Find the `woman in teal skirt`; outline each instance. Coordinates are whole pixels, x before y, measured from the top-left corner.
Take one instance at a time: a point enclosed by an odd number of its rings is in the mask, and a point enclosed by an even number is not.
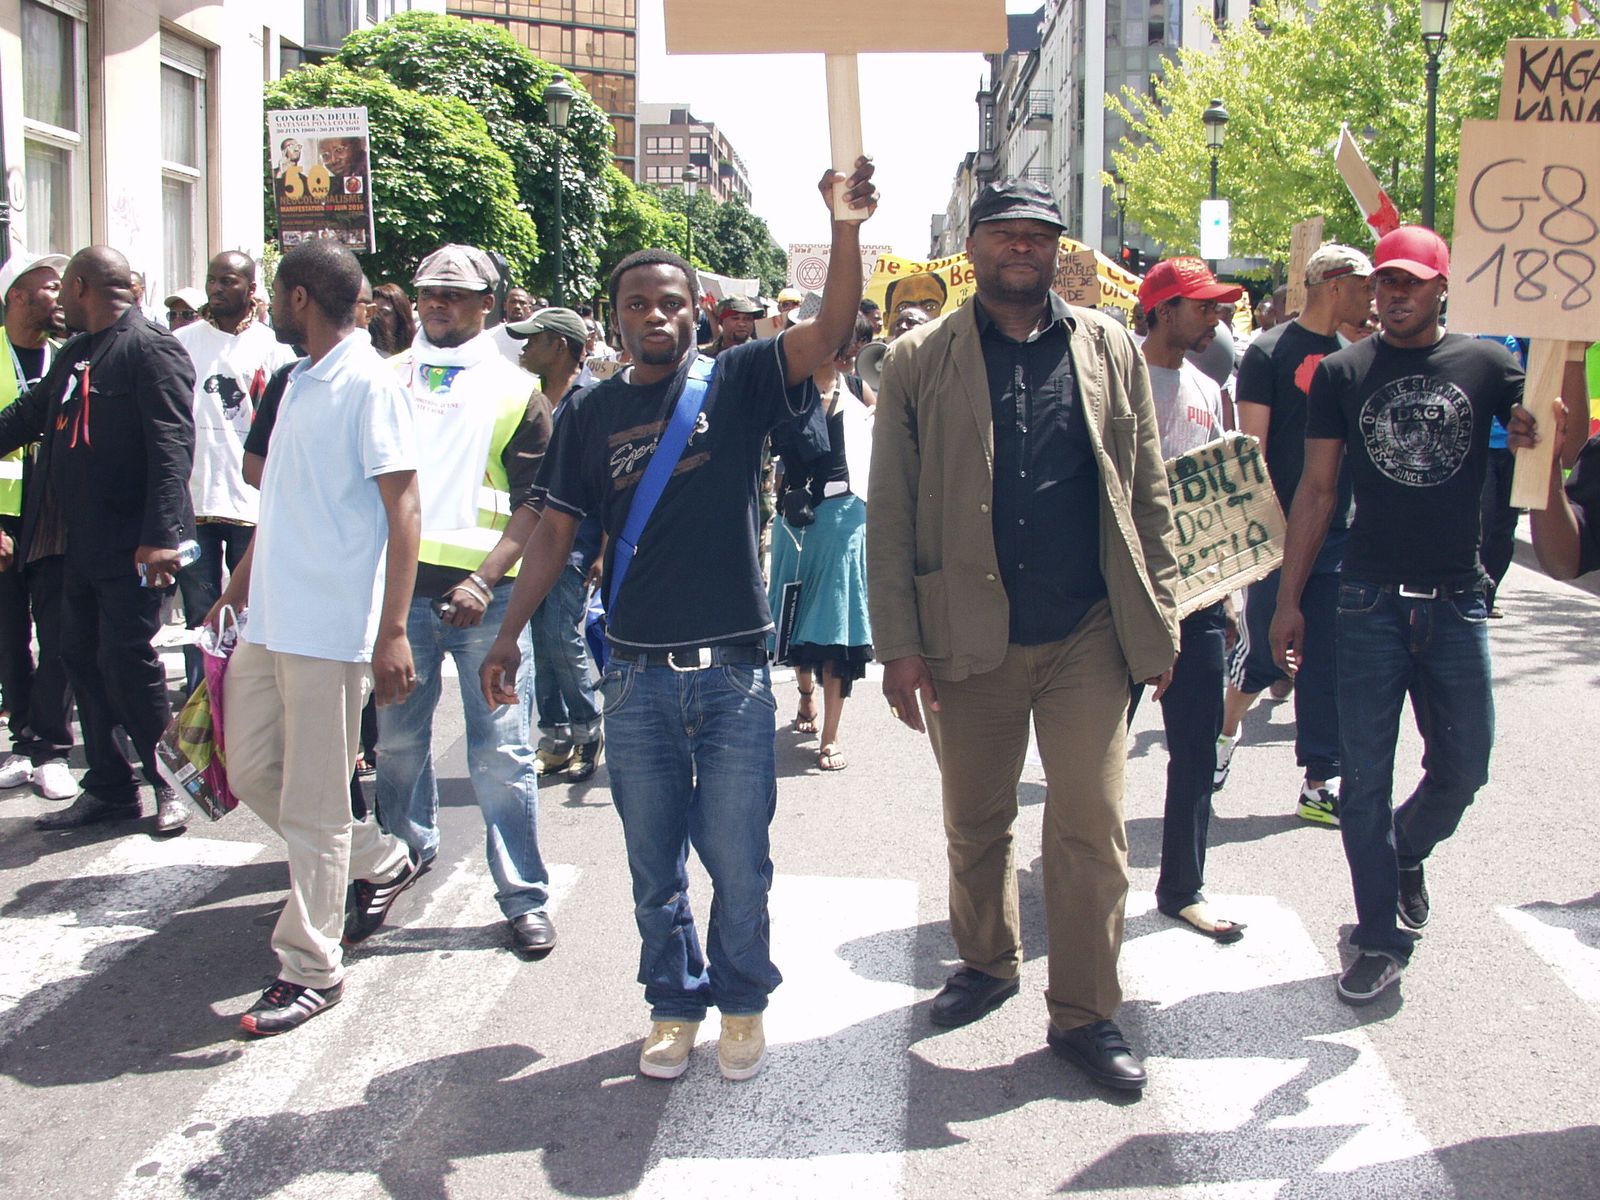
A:
[[[773,530],[769,598],[778,626],[776,660],[794,665],[802,702],[796,727],[805,733],[816,730],[815,681],[819,674],[823,685],[822,722],[818,763],[821,770],[838,770],[848,765],[838,742],[842,711],[855,680],[862,678],[872,653],[867,601],[865,542],[867,476],[870,462],[873,412],[860,381],[843,373],[850,347],[813,377],[827,416],[830,450],[802,464],[787,462],[779,517]]]

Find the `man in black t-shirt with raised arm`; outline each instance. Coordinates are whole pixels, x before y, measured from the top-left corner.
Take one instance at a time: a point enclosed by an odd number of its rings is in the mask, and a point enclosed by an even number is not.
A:
[[[1485,574],[1480,564],[1478,510],[1492,417],[1505,421],[1522,394],[1523,371],[1503,346],[1442,331],[1439,318],[1449,279],[1448,248],[1432,230],[1407,225],[1381,238],[1374,255],[1379,334],[1325,358],[1312,374],[1303,471],[1292,508],[1271,643],[1278,663],[1293,674],[1307,642],[1301,596],[1336,507],[1341,460],[1348,454],[1356,506],[1343,561],[1338,600],[1337,666],[1342,778],[1339,819],[1359,917],[1351,941],[1358,954],[1337,983],[1341,999],[1355,1005],[1370,1003],[1400,978],[1416,940],[1396,923],[1420,930],[1430,917],[1422,863],[1453,831],[1487,777],[1493,727]],[[1408,691],[1424,743],[1424,776],[1404,805],[1392,808],[1394,757],[1401,714]]]
[[[623,824],[642,948],[639,975],[654,1023],[640,1053],[640,1073],[665,1080],[682,1075],[708,1005],[722,1011],[718,1059],[725,1079],[753,1078],[766,1059],[762,1014],[781,977],[770,956],[768,827],[775,809],[774,702],[768,678],[766,640],[773,627],[757,553],[757,497],[764,442],[775,425],[809,411],[817,399],[809,377],[851,336],[861,294],[859,222],[834,221],[825,299],[815,320],[719,353],[708,386],[697,381],[695,277],[689,263],[667,251],[645,250],[624,258],[609,278],[610,299],[633,367],[573,398],[554,432],[538,481],[545,503],[497,639],[479,674],[491,704],[513,703],[520,632],[567,565],[576,532],[587,513],[599,512],[608,540],[605,565],[611,658],[601,684],[612,796]],[[706,388],[694,427],[644,529],[625,579],[617,586],[617,547],[641,482],[686,387]],[[686,859],[692,843],[712,880],[714,898],[704,955],[687,898]],[[878,201],[870,161],[861,158],[845,189],[852,207],[867,217]],[[830,170],[820,184],[825,199],[842,177]]]
[[[1236,390],[1240,431],[1260,439],[1277,498],[1288,512],[1303,470],[1308,389],[1318,362],[1342,347],[1337,331],[1342,323],[1359,324],[1370,315],[1372,263],[1363,252],[1332,242],[1314,253],[1306,266],[1307,299],[1303,313],[1265,332],[1246,348],[1239,370]],[[1307,649],[1294,692],[1297,763],[1306,771],[1297,802],[1298,816],[1314,823],[1338,826],[1335,778],[1340,775],[1334,646],[1338,575],[1352,509],[1350,477],[1341,470],[1337,499],[1326,536],[1300,601],[1307,620]],[[1243,718],[1259,693],[1285,677],[1272,659],[1268,629],[1276,606],[1279,578],[1276,572],[1248,588],[1217,750],[1216,788],[1225,782]]]

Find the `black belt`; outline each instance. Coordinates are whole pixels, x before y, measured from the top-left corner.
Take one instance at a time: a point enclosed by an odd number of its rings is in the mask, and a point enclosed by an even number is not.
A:
[[[1404,598],[1423,599],[1428,600],[1478,594],[1483,590],[1483,581],[1473,581],[1468,583],[1443,584],[1426,586],[1401,583],[1373,583],[1368,585]],[[1365,582],[1352,580],[1352,583]]]
[[[768,661],[768,653],[764,645],[737,644],[654,651],[636,651],[613,647],[611,657],[618,661],[647,666],[665,666],[677,671],[697,671],[720,665],[765,665]]]

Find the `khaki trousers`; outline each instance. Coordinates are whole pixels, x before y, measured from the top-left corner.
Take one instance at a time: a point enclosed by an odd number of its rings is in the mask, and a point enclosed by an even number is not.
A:
[[[369,685],[369,666],[275,652],[243,641],[229,663],[224,689],[224,731],[228,780],[233,793],[286,841],[290,880],[288,900],[274,930],[272,942],[284,981],[320,989],[338,983],[343,975],[341,943],[347,886],[352,878],[382,880],[394,877],[409,859],[406,847],[370,819],[354,822],[348,785],[358,743],[360,716]]]
[[[1090,611],[1065,641],[1036,646],[1011,645],[999,668],[958,681],[936,683],[940,712],[930,714],[930,736],[940,766],[950,874],[949,902],[952,933],[963,964],[999,978],[1013,978],[1020,972],[1022,946],[1012,829],[1017,813],[1017,788],[1026,753],[1031,715],[1047,780],[1043,821],[1042,854],[1049,965],[1046,999],[1052,1025],[1063,1031],[1112,1017],[1122,998],[1117,973],[1128,881],[1123,796],[1129,676],[1106,602]]]

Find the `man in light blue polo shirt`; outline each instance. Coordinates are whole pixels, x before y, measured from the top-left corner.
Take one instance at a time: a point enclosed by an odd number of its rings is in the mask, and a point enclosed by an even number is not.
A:
[[[290,894],[273,934],[279,976],[241,1020],[243,1031],[262,1036],[287,1032],[342,998],[342,948],[376,931],[394,900],[420,873],[404,844],[369,820],[353,822],[347,784],[358,744],[360,713],[371,686],[380,706],[401,701],[416,685],[406,628],[421,528],[410,399],[354,320],[363,275],[352,253],[321,239],[292,249],[281,261],[273,288],[273,324],[279,340],[309,351],[293,370],[280,406],[261,487],[260,518],[254,541],[206,623],[214,627],[224,604],[249,614],[225,681],[224,728],[230,785],[239,798],[286,839]]]

